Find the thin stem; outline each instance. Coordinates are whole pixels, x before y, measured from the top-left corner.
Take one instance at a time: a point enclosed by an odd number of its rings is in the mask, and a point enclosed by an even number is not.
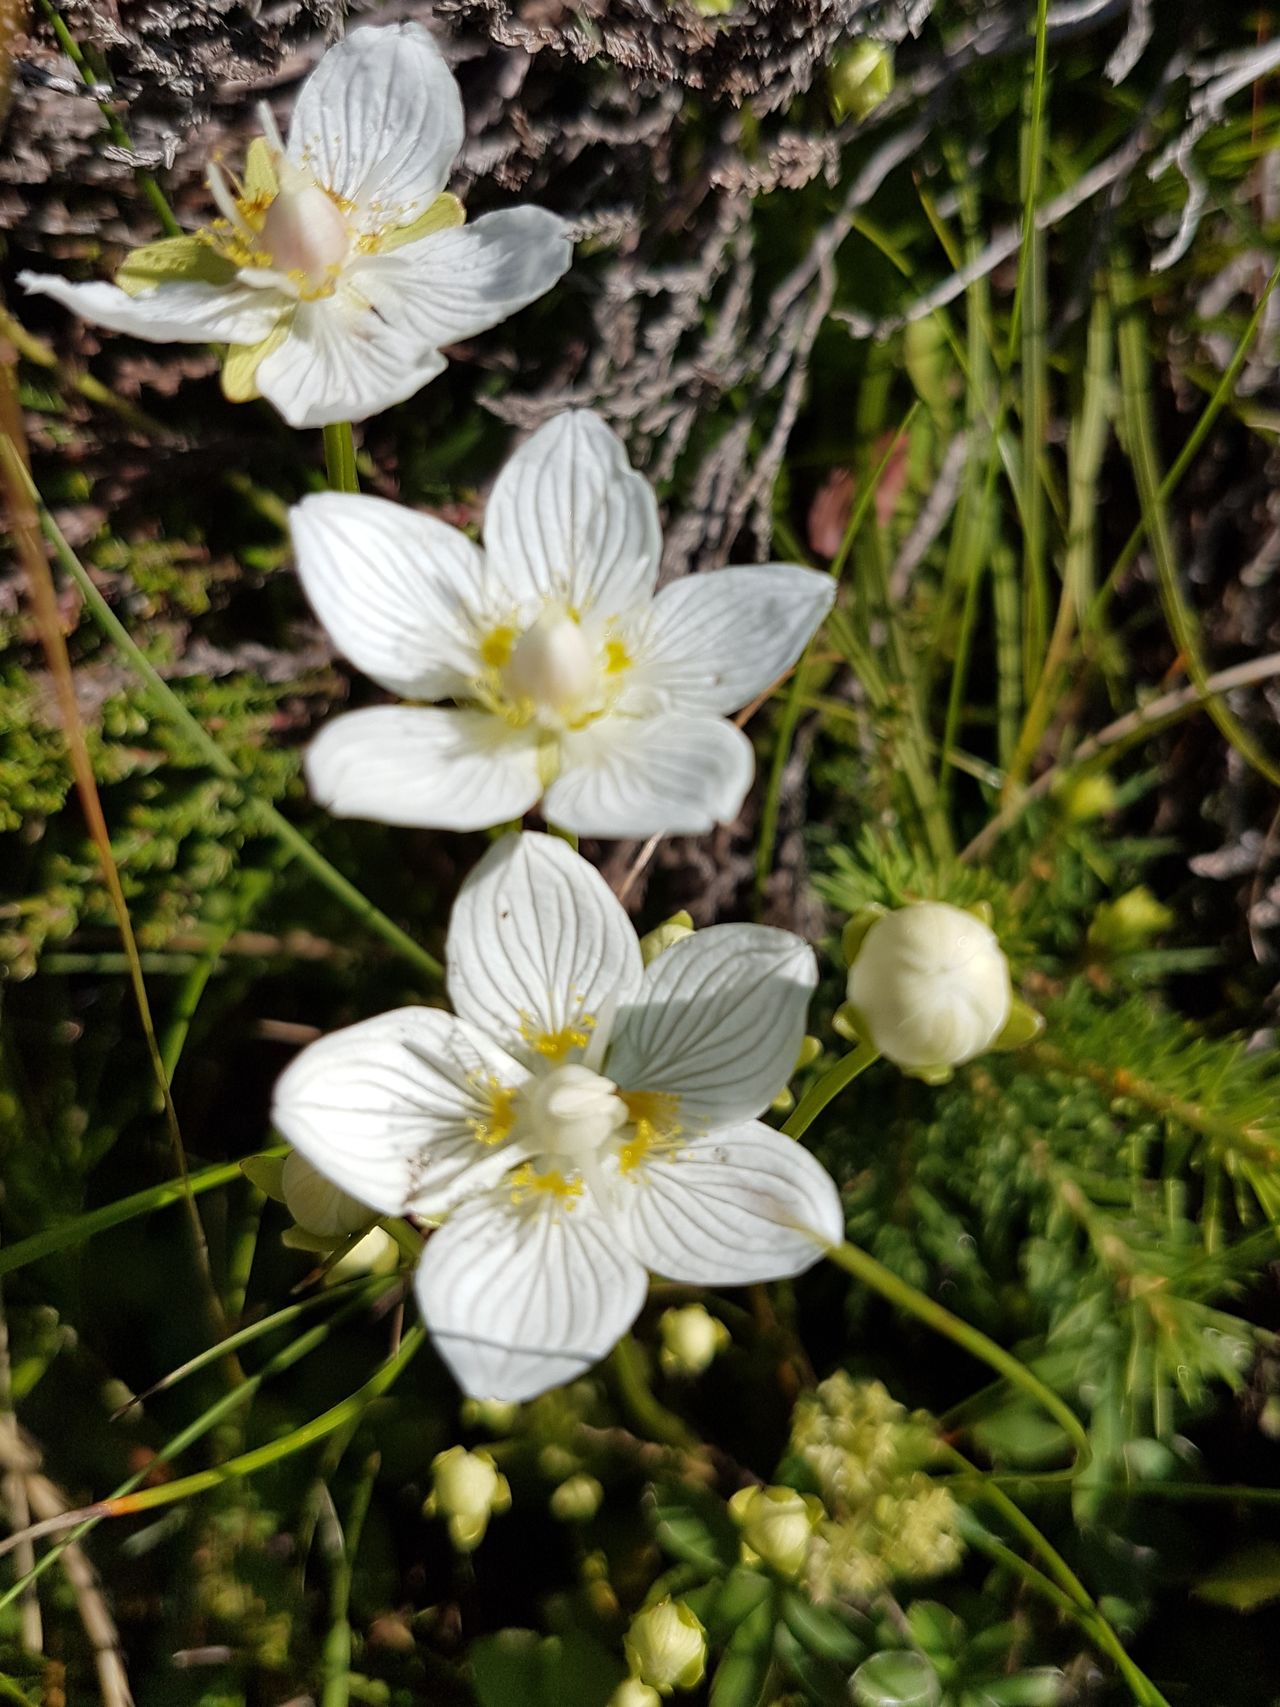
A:
[[[782,1129],[789,1137],[798,1138],[804,1134],[815,1119],[842,1090],[879,1059],[879,1052],[869,1044],[863,1043],[841,1059],[811,1086],[784,1124]]]
[[[644,1364],[644,1354],[634,1336],[629,1333],[618,1341],[609,1362],[626,1409],[634,1422],[647,1438],[686,1451],[701,1451],[701,1443],[677,1416],[658,1401],[650,1388]]]
[[[338,422],[323,426],[323,438],[328,484],[333,491],[357,494],[359,489],[353,433],[350,422]]]
[[[330,1624],[322,1655],[324,1682],[321,1707],[347,1707],[350,1699],[352,1642],[349,1608],[356,1556],[380,1461],[380,1455],[374,1452],[365,1462],[353,1493],[344,1532],[334,1518],[335,1542],[331,1556],[331,1578],[329,1604]]]
[[[1088,1437],[1077,1416],[1064,1401],[1019,1360],[978,1330],[902,1279],[868,1253],[846,1241],[826,1251],[830,1261],[900,1309],[912,1315],[990,1367],[1029,1396],[1063,1428],[1077,1454],[1069,1475],[1077,1476],[1091,1460],[1092,1452]]]
[[[33,484],[28,488],[39,513],[41,526],[65,572],[76,582],[95,621],[126,657],[147,686],[158,709],[175,725],[209,766],[241,790],[247,815],[256,821],[263,831],[281,841],[334,896],[369,928],[434,981],[443,976],[443,966],[341,874],[275,807],[255,797],[252,784],[164,681],[115,614],[67,542]]]

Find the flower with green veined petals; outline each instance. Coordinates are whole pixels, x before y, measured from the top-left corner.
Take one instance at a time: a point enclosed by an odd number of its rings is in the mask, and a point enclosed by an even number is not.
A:
[[[330,1180],[383,1212],[445,1219],[427,1242],[415,1283],[426,1325],[462,1387],[476,1397],[527,1399],[585,1373],[628,1330],[644,1303],[648,1270],[691,1285],[734,1285],[798,1275],[844,1235],[835,1184],[812,1155],[758,1120],[792,1070],[817,974],[811,949],[786,931],[747,925],[720,925],[690,935],[643,969],[636,932],[603,878],[560,839],[527,833],[496,842],[462,886],[445,945],[454,1014],[412,1007],[367,1020],[308,1046],[277,1083],[273,1117],[281,1131]]]
[[[295,428],[363,419],[406,399],[445,369],[441,348],[486,330],[546,292],[568,270],[572,250],[562,220],[532,206],[491,213],[465,227],[462,206],[443,189],[465,133],[459,88],[429,34],[420,24],[359,28],[326,53],[298,96],[287,146],[263,104],[264,138],[250,145],[242,182],[211,163],[207,181],[221,216],[205,232],[148,245],[127,259],[114,285],[23,273],[19,281],[99,325],[150,341],[226,343],[223,388],[234,401],[263,394]]]
[[[737,815],[755,772],[752,743],[725,715],[757,697],[794,662],[829,609],[836,588],[830,576],[789,564],[731,568],[685,577],[655,593],[661,545],[656,499],[609,428],[592,412],[569,412],[553,419],[519,448],[498,477],[486,509],[484,554],[459,530],[379,498],[335,493],[311,495],[290,517],[298,569],[307,596],[338,648],[389,691],[413,700],[454,701],[452,706],[377,706],[332,718],[309,748],[306,771],[314,794],[332,813],[398,824],[469,831],[511,821],[541,802],[550,821],[583,835],[622,837],[702,832]]]

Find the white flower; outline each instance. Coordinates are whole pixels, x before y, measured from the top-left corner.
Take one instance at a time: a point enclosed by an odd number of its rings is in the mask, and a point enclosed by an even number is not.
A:
[[[800,1145],[757,1121],[792,1070],[817,972],[811,950],[788,932],[747,925],[712,926],[682,940],[643,970],[636,933],[601,876],[559,839],[526,833],[496,842],[465,882],[453,910],[447,943],[448,985],[456,1017],[432,1008],[401,1008],[310,1044],[277,1085],[273,1117],[292,1143],[335,1183],[385,1212],[448,1218],[427,1242],[415,1283],[425,1322],[463,1389],[478,1397],[524,1400],[585,1373],[628,1330],[645,1300],[648,1270],[693,1285],[742,1284],[798,1274],[844,1235],[838,1195],[826,1171]]]
[[[848,973],[847,998],[859,1028],[880,1053],[904,1069],[936,1073],[963,1064],[992,1046],[1009,1022],[1013,1005],[1009,967],[995,934],[980,918],[948,904],[924,900],[885,914],[870,925],[858,948]]]
[[[760,694],[794,662],[830,607],[835,588],[830,576],[787,564],[732,568],[680,579],[654,596],[661,546],[656,500],[646,480],[630,469],[619,438],[592,412],[570,412],[553,419],[521,446],[499,475],[487,505],[484,554],[455,528],[381,499],[330,493],[310,496],[292,511],[293,542],[304,589],[325,628],[351,661],[391,692],[412,700],[453,700],[457,708],[412,706],[367,708],[333,719],[310,747],[306,769],[315,796],[336,815],[466,831],[514,820],[540,801],[550,821],[580,834],[622,837],[664,832],[700,833],[737,815],[754,773],[752,744],[724,716]]]
[[[411,396],[445,369],[441,348],[486,330],[546,292],[569,269],[571,248],[561,219],[535,206],[491,213],[464,227],[461,204],[442,192],[465,135],[458,85],[424,27],[406,24],[356,30],[327,52],[298,95],[286,147],[265,104],[260,110],[266,138],[250,145],[243,183],[210,164],[208,184],[222,217],[203,233],[149,245],[128,259],[116,283],[74,284],[55,276],[20,274],[26,289],[49,295],[92,322],[148,340],[228,343],[223,387],[234,401],[263,394],[294,428],[365,418]]]

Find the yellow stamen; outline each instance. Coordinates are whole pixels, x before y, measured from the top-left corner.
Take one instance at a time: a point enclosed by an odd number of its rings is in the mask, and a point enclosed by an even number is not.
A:
[[[682,1130],[678,1120],[679,1098],[676,1094],[650,1091],[618,1092],[633,1123],[632,1129],[619,1151],[619,1169],[625,1175],[641,1165],[652,1152],[672,1149]]]
[[[492,1146],[503,1142],[511,1133],[515,1119],[515,1091],[502,1085],[495,1077],[489,1076],[478,1082],[477,1087],[487,1099],[488,1105],[485,1116],[469,1118],[467,1123],[478,1142]]]
[[[481,641],[479,650],[481,659],[487,668],[499,669],[505,665],[510,657],[515,638],[515,629],[509,625],[499,625],[491,630]]]
[[[605,645],[605,673],[611,675],[621,674],[631,666],[632,659],[624,643],[616,639],[608,639]]]
[[[518,1205],[534,1194],[550,1194],[559,1201],[567,1203],[582,1196],[583,1188],[581,1180],[576,1178],[570,1179],[556,1169],[540,1172],[531,1163],[526,1163],[510,1177],[511,1203]]]
[[[522,1034],[535,1051],[550,1061],[561,1063],[575,1049],[586,1049],[596,1025],[595,1016],[582,1014],[575,1026],[566,1026],[554,1031],[533,1031],[528,1021],[522,1023]]]

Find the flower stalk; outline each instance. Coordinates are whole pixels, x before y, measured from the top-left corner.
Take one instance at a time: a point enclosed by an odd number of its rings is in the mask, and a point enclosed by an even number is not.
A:
[[[324,425],[323,437],[327,479],[330,489],[337,492],[354,494],[360,492],[352,425],[348,420]]]

